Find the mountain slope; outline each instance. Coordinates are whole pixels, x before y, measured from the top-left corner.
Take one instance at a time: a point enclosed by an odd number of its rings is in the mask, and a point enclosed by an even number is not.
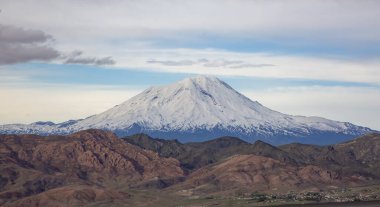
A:
[[[176,140],[168,140],[152,138],[144,134],[138,134],[123,138],[124,141],[138,146],[144,149],[155,151],[161,156],[166,157],[171,157],[179,160],[184,168],[191,171],[207,165],[215,163],[230,156],[241,154],[251,154],[269,157],[285,162],[296,163],[296,162],[288,153],[261,141],[257,141],[252,144],[234,137],[222,137],[207,141],[201,142],[185,143],[181,143]]]
[[[16,206],[38,206],[38,202],[52,201],[56,199],[46,199],[61,195],[68,198],[55,200],[64,206],[80,206],[89,205],[93,202],[104,202],[111,205],[115,201],[123,203],[126,198],[125,193],[119,191],[142,183],[175,180],[184,176],[184,172],[180,167],[178,161],[172,158],[161,158],[155,153],[124,142],[111,133],[98,130],[86,130],[67,136],[49,136],[45,137],[33,135],[0,135],[0,206],[6,203]],[[43,206],[60,206],[54,202]],[[66,201],[78,203],[62,203]]]
[[[332,170],[339,171],[343,174],[355,174],[359,176],[368,176],[380,179],[380,134],[372,133],[360,137],[350,141],[329,146],[317,146],[301,144],[291,144],[280,146],[278,147],[296,159],[300,160],[304,163],[321,166]]]
[[[333,121],[318,117],[291,116],[277,112],[265,107],[256,101],[251,100],[236,91],[227,84],[214,77],[199,76],[185,79],[176,83],[164,86],[152,87],[125,102],[97,115],[81,120],[58,124],[43,124],[35,123],[31,125],[6,125],[0,126],[0,131],[4,133],[35,133],[39,134],[68,133],[91,128],[105,129],[110,130],[121,136],[129,135],[143,132],[156,137],[169,138],[175,137],[182,141],[200,141],[223,136],[236,136],[250,142],[260,139],[272,144],[281,144],[295,142],[325,144],[337,143],[371,131],[367,128],[356,126],[350,123]]]
[[[252,155],[237,155],[228,158],[214,165],[208,165],[190,174],[185,182],[180,184],[181,188],[190,191],[195,195],[210,194],[223,194],[227,195],[232,194],[237,191],[250,193],[255,191],[264,192],[287,192],[291,190],[314,190],[324,189],[328,186],[350,186],[365,183],[365,180],[360,180],[354,177],[346,176],[342,177],[338,173],[315,166],[310,165],[302,166],[297,166],[267,157]]]
[[[379,160],[380,146],[380,135],[373,133],[355,139],[350,141],[329,146],[320,146],[301,144],[291,144],[280,146],[277,148],[259,141],[252,145],[266,153],[261,156],[253,149],[252,154],[236,153],[236,155],[221,159],[212,164],[204,166],[191,173],[187,178],[185,182],[173,187],[191,192],[193,195],[212,194],[222,194],[229,195],[235,192],[254,192],[254,191],[275,193],[276,192],[295,190],[296,191],[317,191],[332,188],[378,184],[380,179],[380,164]],[[279,154],[278,150],[295,161],[289,162],[282,162],[281,157],[275,158],[274,154]],[[219,151],[222,152],[226,150],[220,146]],[[218,140],[211,140],[215,142]]]
[[[372,133],[354,139],[350,141],[328,146],[322,146],[294,143],[276,147],[261,141],[257,141],[252,144],[233,137],[223,137],[203,142],[191,143],[181,143],[176,140],[168,140],[152,138],[144,134],[139,134],[123,138],[124,141],[138,146],[142,148],[157,152],[161,156],[166,157],[170,157],[178,159],[183,167],[188,170],[193,171],[208,165],[217,163],[228,157],[235,155],[252,155],[261,156],[274,159],[294,166],[305,166],[309,165],[318,166],[328,170],[337,172],[343,176],[367,177],[371,179],[380,179],[380,164],[379,160],[380,154],[380,134]]]

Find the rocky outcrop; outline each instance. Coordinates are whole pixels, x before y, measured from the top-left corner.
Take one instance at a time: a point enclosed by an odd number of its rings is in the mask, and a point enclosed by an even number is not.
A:
[[[1,174],[0,181],[0,204],[6,202],[49,191],[56,188],[69,185],[93,185],[106,187],[109,186],[122,186],[126,187],[153,180],[165,180],[183,177],[184,173],[180,167],[179,161],[173,158],[162,158],[157,153],[142,149],[137,146],[129,144],[119,139],[112,133],[99,130],[86,130],[67,136],[52,136],[44,137],[32,135],[0,135],[0,161],[1,165],[0,170]]]
[[[296,161],[286,152],[276,147],[261,141],[257,141],[252,144],[235,137],[222,137],[203,142],[186,143],[182,143],[176,140],[168,140],[152,138],[144,134],[137,134],[123,138],[124,141],[141,147],[142,148],[157,152],[160,156],[167,157],[172,157],[178,159],[181,163],[182,167],[190,171],[198,169],[207,165],[212,164],[231,156],[239,154],[251,154],[269,157],[288,163],[296,163]]]
[[[314,190],[328,186],[335,185],[339,186],[360,183],[360,179],[355,181],[348,177],[341,178],[338,173],[315,166],[310,165],[304,166],[297,166],[267,157],[252,155],[236,155],[212,166],[207,166],[192,173],[183,185],[184,189],[191,190],[196,194],[224,193],[227,194],[232,191],[251,192],[259,191],[260,192],[284,192],[292,190],[296,191],[301,190],[313,189]]]
[[[372,133],[355,139],[350,141],[334,145],[324,146],[307,145],[298,143],[285,145],[278,147],[282,150],[288,153],[293,157],[301,161],[306,164],[315,165],[332,170],[338,171],[343,175],[354,175],[358,177],[368,177],[372,179],[380,180],[380,134]]]

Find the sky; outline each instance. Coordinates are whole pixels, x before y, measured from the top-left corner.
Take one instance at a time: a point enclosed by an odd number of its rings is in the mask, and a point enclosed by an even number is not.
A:
[[[216,76],[246,96],[274,110],[293,115],[318,116],[340,121],[346,121],[380,130],[380,40],[380,1],[372,0],[196,0],[189,1],[173,0],[63,0],[56,1],[43,0],[0,0],[0,124],[46,121],[62,122],[71,119],[84,118],[104,111],[130,98],[150,86],[168,84],[187,77],[201,74]]]

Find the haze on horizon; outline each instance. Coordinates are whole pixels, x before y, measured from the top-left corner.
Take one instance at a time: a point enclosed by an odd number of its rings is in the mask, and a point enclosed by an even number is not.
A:
[[[247,96],[274,110],[295,115],[319,116],[340,121],[345,121],[379,130],[380,94],[380,2],[375,0],[341,0],[333,1],[313,0],[309,1],[253,0],[208,0],[180,1],[176,0],[116,1],[67,0],[63,1],[33,0],[22,1],[0,0],[0,100],[0,124],[45,121],[61,122],[66,120],[83,118],[106,110],[124,101],[152,85],[168,84],[190,76],[200,74],[216,76]]]

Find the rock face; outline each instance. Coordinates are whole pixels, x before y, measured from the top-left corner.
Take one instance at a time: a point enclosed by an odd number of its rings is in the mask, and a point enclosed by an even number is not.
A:
[[[100,195],[108,195],[109,187],[115,188],[136,185],[141,182],[146,182],[152,180],[168,180],[184,176],[183,170],[179,167],[179,161],[173,158],[160,158],[157,153],[144,150],[134,145],[129,144],[117,138],[113,133],[96,130],[86,130],[67,136],[52,136],[44,137],[33,135],[0,135],[0,204],[33,195],[39,194],[38,199],[43,199],[51,193],[56,191],[49,190],[70,185],[91,186],[83,189],[91,188],[95,186],[101,187],[106,189],[97,189],[83,190],[92,194],[96,193],[94,200],[104,198]],[[68,191],[61,189],[62,192],[67,192],[69,197],[76,195],[76,191]],[[40,195],[43,192],[47,193]]]
[[[291,144],[280,146],[279,148],[286,152],[288,152],[292,157],[301,159],[304,163],[316,165],[339,171],[343,174],[354,174],[358,176],[369,176],[376,179],[380,179],[380,134],[372,133],[355,139],[350,141],[334,145],[326,146],[319,146],[299,144]]]
[[[224,82],[214,77],[198,76],[185,79],[176,83],[164,86],[152,87],[132,98],[102,113],[84,119],[56,124],[49,122],[37,122],[29,125],[15,124],[0,126],[0,133],[12,134],[17,133],[52,134],[65,134],[91,128],[111,130],[120,136],[125,136],[140,133],[145,133],[155,137],[168,138],[176,138],[182,141],[198,142],[224,136],[239,137],[250,143],[260,139],[268,143],[276,145],[294,142],[320,144],[331,144],[341,142],[372,131],[368,128],[357,126],[347,122],[339,122],[317,117],[291,116],[270,109],[262,105],[258,101],[253,101],[238,92]]]
[[[228,193],[232,190],[236,190],[250,192],[258,191],[262,192],[279,191],[300,190],[315,189],[323,186],[341,184],[343,181],[337,173],[314,166],[309,165],[300,167],[275,160],[271,158],[253,155],[237,155],[229,158],[224,161],[212,166],[207,166],[192,173],[183,185],[190,189],[194,189],[195,193],[199,194],[210,193]],[[348,186],[350,181],[347,179],[346,181]]]
[[[176,140],[169,140],[152,138],[145,134],[137,134],[123,138],[124,141],[141,147],[145,149],[157,152],[160,156],[167,157],[172,157],[178,159],[184,168],[190,171],[214,163],[231,156],[239,154],[251,154],[269,157],[285,162],[289,162],[296,163],[296,161],[286,152],[276,147],[261,141],[257,141],[252,144],[235,137],[222,137],[203,142],[186,143],[182,143]]]
[[[180,184],[178,188],[200,195],[219,193],[226,194],[237,191],[253,192],[258,191],[278,192],[291,190],[295,191],[318,190],[330,187],[342,187],[380,183],[379,173],[380,165],[378,159],[380,151],[380,134],[374,134],[366,135],[345,143],[327,146],[321,146],[301,144],[292,144],[276,147],[261,141],[257,141],[252,144],[233,137],[225,137],[198,143],[181,143],[175,140],[155,139],[143,134],[139,134],[124,138],[125,141],[158,152],[161,156],[177,158],[185,169],[189,170],[189,174],[185,182]]]

